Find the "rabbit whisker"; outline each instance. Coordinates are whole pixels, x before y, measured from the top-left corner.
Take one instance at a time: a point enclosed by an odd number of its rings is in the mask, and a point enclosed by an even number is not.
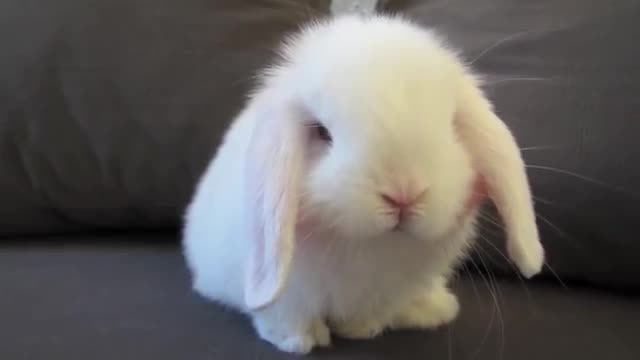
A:
[[[501,328],[504,328],[504,321],[495,290],[486,275],[482,271],[473,258],[469,258],[470,262],[475,268],[477,273],[481,277],[490,296],[493,301],[494,306],[492,308],[491,316],[485,335],[482,340],[477,350],[471,358],[471,359],[475,359],[483,345],[485,344],[492,326],[493,328],[494,318],[497,316],[498,321],[502,324]],[[485,266],[485,270],[489,271],[488,270]]]
[[[482,265],[488,274],[489,278],[494,290],[494,294],[496,298],[495,303],[499,321],[500,319],[500,337],[498,340],[499,351],[500,355],[500,359],[504,359],[504,352],[506,340],[505,325],[503,314],[500,305],[500,299],[502,296],[501,291],[499,287],[498,281],[494,273],[490,270],[485,261],[482,255],[487,253],[482,250],[482,254],[478,252],[478,257]]]
[[[527,164],[525,167],[531,169],[543,170],[552,172],[573,177],[584,181],[613,191],[617,191],[635,197],[640,196],[640,194],[633,193],[623,188],[614,186],[605,182],[577,173],[570,171],[558,168],[548,166]]]
[[[485,236],[479,235],[479,238],[485,242],[483,243],[488,245],[496,251],[511,267],[514,271],[518,278],[520,283],[525,291],[527,298],[530,304],[533,303],[531,294],[522,276],[517,268],[504,252],[502,251],[488,239]]]
[[[511,77],[513,78],[508,78],[500,79],[488,82],[486,82],[482,85],[487,86],[492,86],[504,83],[509,83],[515,81],[533,81],[537,82],[548,81],[555,81],[552,79],[547,78],[531,77]]]
[[[525,151],[542,150],[556,150],[559,148],[555,146],[531,146],[529,147],[524,147],[520,148],[521,151]]]

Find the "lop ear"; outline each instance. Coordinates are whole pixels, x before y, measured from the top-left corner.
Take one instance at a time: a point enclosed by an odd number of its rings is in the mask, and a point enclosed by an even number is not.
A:
[[[504,224],[507,237],[507,253],[525,277],[529,278],[540,272],[544,263],[544,251],[540,242],[531,195],[524,164],[517,144],[509,129],[493,111],[491,104],[485,97],[474,79],[468,77],[460,81],[455,121],[455,125],[461,140],[471,154],[474,165],[486,182],[488,194],[496,206]]]
[[[303,140],[302,127],[295,118],[294,109],[290,109],[285,105],[277,105],[265,103],[264,106],[257,105],[254,114],[252,132],[249,141],[245,167],[245,203],[249,211],[247,218],[250,235],[250,253],[245,282],[245,302],[249,308],[255,310],[268,305],[276,299],[282,290],[288,277],[295,244],[295,229],[298,207],[298,198],[303,156]]]

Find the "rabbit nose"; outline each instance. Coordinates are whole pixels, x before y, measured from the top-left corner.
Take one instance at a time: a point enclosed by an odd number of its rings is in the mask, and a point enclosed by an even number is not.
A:
[[[382,193],[381,196],[382,200],[388,205],[403,212],[405,212],[409,210],[413,207],[423,198],[426,193],[426,189],[420,191],[408,193],[404,192]]]

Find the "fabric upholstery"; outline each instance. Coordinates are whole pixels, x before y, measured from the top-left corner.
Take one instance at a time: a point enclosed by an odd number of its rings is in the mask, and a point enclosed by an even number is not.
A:
[[[183,261],[173,235],[148,234],[104,237],[22,239],[0,245],[0,355],[2,360],[53,359],[137,360],[142,359],[257,359],[268,360],[301,358],[282,353],[257,338],[247,318],[201,299],[191,292]],[[599,360],[610,358],[618,360],[637,360],[640,356],[640,344],[637,339],[640,323],[639,299],[570,286],[566,288],[553,283],[527,282],[501,280],[488,287],[482,278],[463,278],[456,282],[455,291],[461,298],[461,315],[453,325],[433,332],[423,331],[392,332],[372,341],[337,341],[332,349],[315,352],[308,359],[356,360],[397,359],[474,359],[479,360],[516,359],[520,360],[563,359]],[[496,310],[492,294],[488,290],[492,287],[499,304],[500,314]]]

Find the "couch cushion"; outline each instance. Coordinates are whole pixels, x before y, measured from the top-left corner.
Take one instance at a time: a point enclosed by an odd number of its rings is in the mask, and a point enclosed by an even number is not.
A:
[[[80,238],[22,239],[0,245],[0,359],[14,360],[29,359],[123,359],[298,359],[279,352],[257,338],[246,318],[205,301],[190,291],[187,273],[173,234],[151,234],[146,236],[90,237]],[[455,284],[462,303],[461,316],[453,325],[434,332],[394,332],[372,341],[338,341],[332,350],[318,352],[312,358],[349,360],[402,359],[473,359],[480,360],[513,359],[524,360],[557,359],[601,360],[613,356],[617,360],[636,360],[640,358],[640,343],[636,340],[640,329],[639,298],[625,297],[577,287],[564,288],[551,283],[507,281],[492,282],[491,288],[482,278],[462,278]],[[500,306],[497,312],[490,287]]]
[[[487,89],[501,116],[513,129],[524,151],[537,204],[538,220],[550,265],[562,279],[582,281],[629,290],[640,290],[640,244],[637,227],[640,204],[640,96],[640,47],[632,45],[631,35],[639,32],[640,2],[631,0],[609,2],[596,0],[545,0],[528,2],[508,0],[486,0],[474,2],[473,6],[466,0],[428,1],[389,0],[383,3],[386,10],[404,14],[425,25],[435,28],[461,49],[473,67],[487,78]],[[494,269],[512,270],[491,245],[485,245],[483,251],[494,260]],[[485,237],[492,239],[495,246],[503,249],[499,228],[485,223]]]
[[[0,4],[0,141],[0,235],[23,234],[100,228],[115,229],[119,228],[176,226],[196,180],[214,151],[222,132],[241,104],[257,68],[263,66],[273,55],[273,49],[283,36],[308,19],[328,12],[329,0],[205,0],[131,0],[81,1],[7,0]]]

